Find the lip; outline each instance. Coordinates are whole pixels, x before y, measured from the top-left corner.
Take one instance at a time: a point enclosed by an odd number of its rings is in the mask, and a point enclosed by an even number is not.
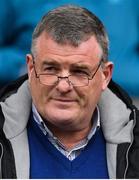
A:
[[[70,107],[74,107],[74,105],[78,102],[74,99],[73,101],[73,99],[65,98],[52,98],[53,104],[59,109],[63,109],[61,110],[72,108]]]
[[[76,101],[72,99],[68,99],[64,98],[65,99],[61,98],[53,98],[53,100],[63,102],[74,102]]]

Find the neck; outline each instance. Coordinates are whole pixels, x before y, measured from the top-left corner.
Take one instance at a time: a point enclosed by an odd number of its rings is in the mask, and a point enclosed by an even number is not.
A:
[[[50,129],[54,136],[58,138],[59,141],[64,145],[66,149],[70,149],[74,147],[81,141],[86,138],[90,131],[92,126],[91,122],[88,126],[82,129],[74,131],[68,131],[61,129],[58,128],[53,126],[54,125],[47,124],[48,128]]]

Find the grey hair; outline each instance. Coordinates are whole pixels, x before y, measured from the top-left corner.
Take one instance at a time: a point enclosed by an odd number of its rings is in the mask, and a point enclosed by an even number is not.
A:
[[[94,35],[102,50],[102,58],[104,62],[107,61],[108,57],[109,42],[107,33],[106,32],[105,28],[101,21],[91,12],[85,8],[80,7],[72,5],[66,5],[57,8],[49,12],[43,16],[41,20],[36,27],[33,33],[32,38],[32,45],[31,50],[33,55],[35,52],[35,47],[37,40],[38,37],[44,32],[46,32],[53,40],[59,44],[63,45],[64,44],[69,44],[75,47],[77,47],[81,43],[88,40],[92,35]]]

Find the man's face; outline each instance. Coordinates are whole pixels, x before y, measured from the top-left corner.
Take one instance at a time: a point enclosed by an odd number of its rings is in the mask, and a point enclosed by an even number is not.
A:
[[[74,131],[81,130],[87,128],[90,124],[92,115],[100,97],[102,91],[106,88],[111,76],[112,63],[106,63],[104,69],[100,67],[97,72],[93,79],[89,81],[89,85],[81,87],[75,87],[68,83],[66,79],[61,79],[57,85],[48,86],[41,84],[38,78],[36,78],[32,59],[32,55],[27,55],[27,59],[29,79],[32,97],[34,103],[38,111],[43,118],[45,120],[57,128],[65,130]],[[73,75],[85,74],[91,76],[96,70],[100,61],[102,53],[101,49],[94,36],[85,42],[81,43],[78,47],[74,47],[70,45],[59,45],[49,37],[46,33],[42,33],[42,34],[37,40],[36,46],[35,67],[37,74],[43,73],[56,74],[63,77],[67,76],[71,74]]]

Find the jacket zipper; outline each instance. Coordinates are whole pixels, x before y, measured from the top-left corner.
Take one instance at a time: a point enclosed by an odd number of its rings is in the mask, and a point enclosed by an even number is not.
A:
[[[129,151],[132,145],[134,140],[133,131],[134,128],[136,124],[136,109],[133,109],[134,118],[133,119],[134,121],[132,131],[131,138],[131,142],[127,150],[126,155],[126,166],[124,174],[124,177],[122,178],[126,179],[126,176],[129,164],[129,160],[128,157]]]
[[[2,163],[3,151],[3,146],[1,142],[0,145],[1,149],[0,160],[0,179],[2,179]]]

